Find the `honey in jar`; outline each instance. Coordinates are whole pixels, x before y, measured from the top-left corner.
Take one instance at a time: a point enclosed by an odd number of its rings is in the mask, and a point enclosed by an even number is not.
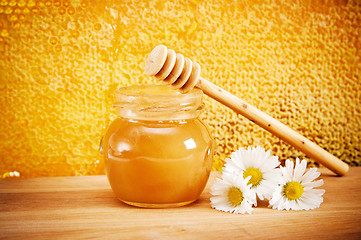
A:
[[[213,156],[213,140],[207,127],[198,117],[202,108],[202,90],[194,89],[188,93],[183,93],[166,86],[148,85],[119,88],[115,93],[114,105],[119,116],[109,126],[102,142],[102,150],[105,162],[107,177],[112,189],[119,200],[134,206],[155,208],[160,207],[172,207],[185,205],[197,200],[207,183],[211,169]]]

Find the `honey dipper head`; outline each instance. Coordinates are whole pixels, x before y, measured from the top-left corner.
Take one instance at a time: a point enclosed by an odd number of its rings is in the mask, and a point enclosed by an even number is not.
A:
[[[154,76],[158,80],[162,81],[184,92],[188,92],[195,87],[200,77],[200,66],[197,62],[193,62],[189,59],[178,53],[176,54],[173,50],[169,49],[163,45],[159,45],[154,48],[149,55],[146,61],[145,68],[145,73],[150,76]]]

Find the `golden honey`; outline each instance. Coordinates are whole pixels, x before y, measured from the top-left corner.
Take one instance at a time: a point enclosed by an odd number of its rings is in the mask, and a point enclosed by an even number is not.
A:
[[[200,111],[202,92],[196,89],[186,95],[165,86],[142,86],[140,87],[129,87],[118,90],[115,95],[116,100],[114,105],[118,110],[119,117],[112,122],[103,138],[102,145],[102,150],[105,162],[107,176],[110,184],[118,199],[132,205],[144,207],[166,207],[181,206],[195,201],[202,192],[207,182],[212,165],[213,151],[213,141],[207,127],[198,117]]]

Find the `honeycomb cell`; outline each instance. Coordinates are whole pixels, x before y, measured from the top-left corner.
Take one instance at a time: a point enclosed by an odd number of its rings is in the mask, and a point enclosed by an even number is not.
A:
[[[47,7],[51,7],[52,5],[52,1],[50,0],[46,0],[44,3],[45,6]]]
[[[81,50],[85,52],[88,52],[90,48],[89,44],[85,43],[81,44]]]
[[[60,15],[64,15],[66,12],[66,8],[64,7],[60,7],[58,8],[58,12]]]
[[[45,6],[44,2],[41,0],[37,0],[36,3],[37,6],[41,8]]]
[[[101,30],[102,27],[100,23],[95,23],[94,26],[94,30],[98,31]]]
[[[60,7],[61,5],[61,1],[59,0],[54,0],[53,3],[54,6],[56,7]]]
[[[56,37],[50,37],[49,39],[49,43],[52,45],[56,45],[58,42],[58,38]]]
[[[17,6],[22,7],[26,6],[27,2],[26,0],[18,0],[17,5]]]
[[[70,1],[68,0],[63,0],[63,4],[62,5],[66,8],[70,6]]]
[[[17,2],[17,0],[10,0],[8,3],[8,5],[12,7],[16,6]]]
[[[5,37],[9,37],[9,33],[8,29],[2,29],[0,35],[5,38]]]
[[[35,14],[39,13],[39,8],[35,6],[36,7],[32,7],[31,10],[31,12]]]
[[[103,50],[100,51],[100,57],[102,61],[108,61],[109,59],[109,55],[108,51],[107,51],[103,49]]]
[[[18,7],[14,8],[13,14],[14,12],[14,14],[18,14],[22,13],[22,12],[21,8]]]
[[[9,2],[6,0],[1,0],[0,2],[0,6],[7,6]]]
[[[36,6],[36,4],[35,0],[29,0],[27,4],[27,7],[32,8],[32,7]]]
[[[81,7],[85,8],[88,7],[89,4],[87,0],[82,0],[80,4],[81,6]]]
[[[18,16],[14,14],[12,14],[11,16],[10,14],[9,20],[10,22],[14,22],[18,20]]]
[[[78,38],[80,34],[79,31],[75,30],[71,30],[71,36],[75,38]]]
[[[12,14],[13,12],[13,8],[11,7],[6,7],[4,13],[7,14]]]
[[[30,9],[28,7],[24,7],[26,8],[23,8],[22,12],[25,14],[29,14],[30,13]]]
[[[63,49],[63,47],[59,44],[54,47],[55,52],[61,52]]]
[[[13,28],[15,29],[19,29],[21,27],[21,23],[19,21],[15,21],[14,23],[13,21]]]
[[[67,9],[67,13],[70,15],[74,15],[75,13],[75,8],[71,6]]]
[[[25,15],[23,14],[19,14],[18,17],[19,20],[21,21],[25,20]]]

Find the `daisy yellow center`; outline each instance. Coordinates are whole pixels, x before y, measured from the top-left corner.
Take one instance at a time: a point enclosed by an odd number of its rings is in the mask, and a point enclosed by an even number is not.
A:
[[[292,182],[289,182],[284,186],[283,191],[284,196],[288,198],[290,200],[296,200],[300,198],[303,194],[304,190],[302,185],[299,182],[295,181],[290,181]]]
[[[239,188],[235,187],[231,187],[228,192],[228,199],[230,203],[234,206],[237,206],[241,204],[244,198],[243,195],[242,191]]]
[[[252,167],[250,167],[244,171],[243,177],[246,178],[249,176],[251,176],[251,178],[248,183],[248,184],[252,184],[252,186],[256,186],[259,185],[263,178],[262,173],[259,169]]]

